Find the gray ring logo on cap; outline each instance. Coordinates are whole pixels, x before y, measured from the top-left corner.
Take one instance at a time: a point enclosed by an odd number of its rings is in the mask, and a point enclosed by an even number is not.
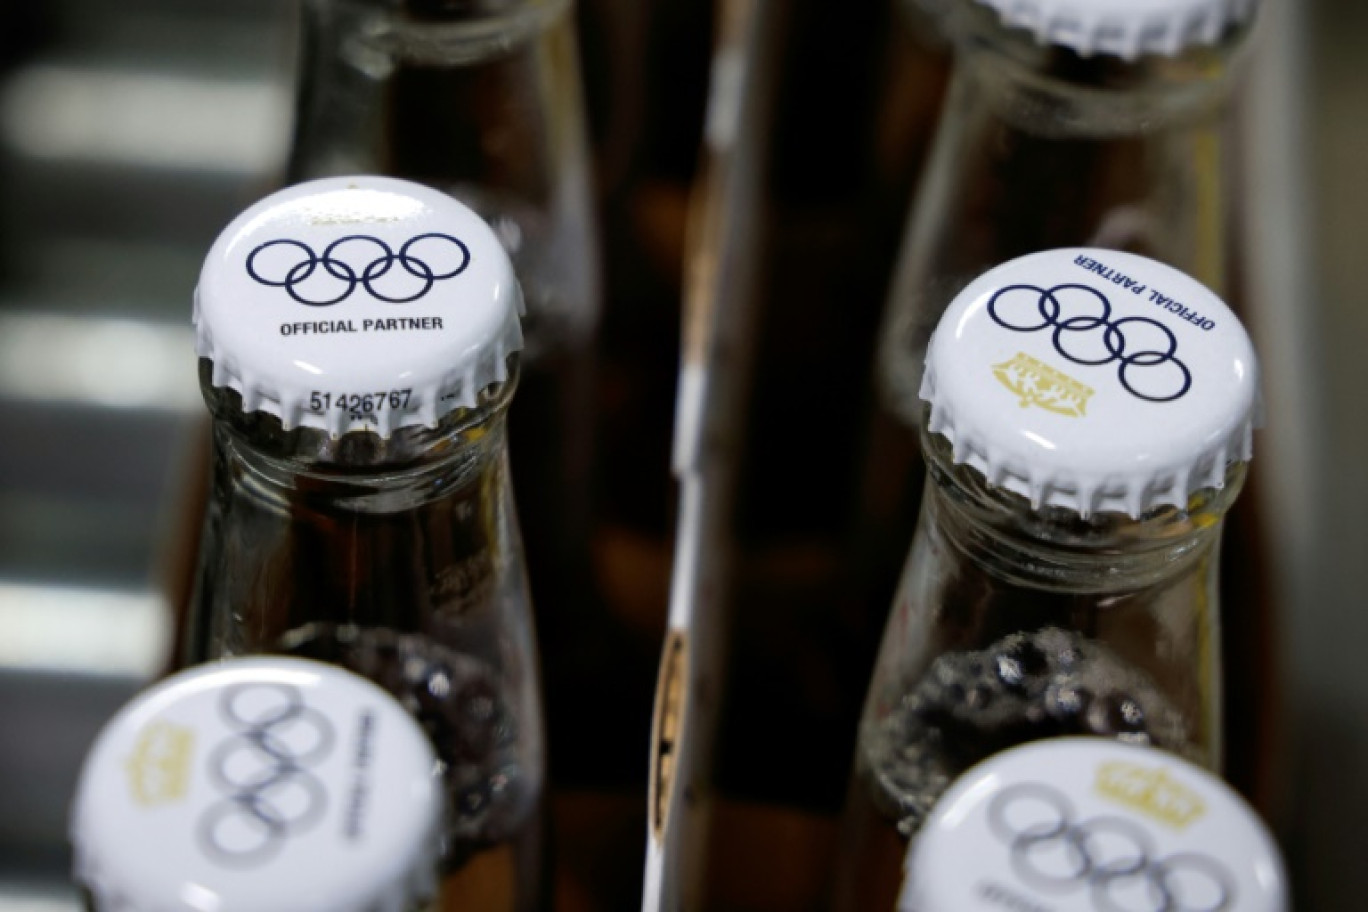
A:
[[[1044,892],[1066,892],[1086,886],[1096,912],[1226,912],[1235,908],[1235,890],[1230,876],[1216,860],[1198,853],[1184,852],[1159,857],[1147,831],[1125,817],[1097,816],[1074,823],[1074,808],[1065,794],[1045,784],[1024,783],[1002,790],[987,808],[991,831],[1010,846],[1012,867],[1022,881]]]
[[[208,759],[211,780],[227,797],[209,807],[200,818],[198,833],[201,846],[209,857],[223,864],[238,867],[257,867],[275,857],[289,837],[306,831],[321,821],[327,806],[327,793],[318,778],[304,768],[322,762],[331,753],[335,739],[332,724],[318,711],[306,706],[298,688],[282,683],[248,683],[226,688],[219,704],[222,715],[238,732],[216,747]]]

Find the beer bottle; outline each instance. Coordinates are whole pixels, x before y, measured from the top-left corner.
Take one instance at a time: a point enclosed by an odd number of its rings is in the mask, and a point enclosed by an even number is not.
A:
[[[1220,299],[1195,280],[1158,262],[1123,252],[1074,247],[1033,254],[994,268],[968,285],[952,302],[930,343],[922,392],[929,411],[921,439],[929,470],[919,521],[890,615],[861,720],[840,871],[842,908],[890,908],[905,844],[949,783],[971,764],[1010,745],[1051,736],[1089,734],[1162,747],[1216,771],[1222,759],[1220,613],[1215,579],[1222,518],[1242,486],[1250,451],[1259,370],[1244,328]]]
[[[73,807],[74,875],[92,912],[213,909],[219,912],[408,912],[429,908],[436,891],[444,801],[431,745],[411,717],[375,684],[332,666],[289,657],[236,659],[183,671],[146,691],[122,709],[101,731],[83,765]]]
[[[435,743],[452,809],[447,825],[449,882],[474,869],[499,883],[498,901],[486,898],[480,908],[528,909],[536,903],[544,748],[536,652],[517,517],[512,506],[504,418],[518,378],[519,288],[505,252],[484,220],[446,194],[393,178],[353,177],[322,179],[282,190],[252,206],[230,224],[211,248],[197,289],[195,319],[202,388],[213,417],[212,486],[188,638],[191,662],[244,653],[282,652],[341,664],[380,683],[414,713]]]
[[[1026,4],[995,0],[948,0],[941,22],[955,42],[955,57],[945,105],[908,221],[877,341],[874,400],[868,422],[864,478],[852,562],[858,566],[856,585],[864,601],[887,604],[916,522],[924,465],[918,446],[919,390],[926,341],[953,296],[977,275],[997,264],[1039,250],[1082,245],[1120,249],[1168,263],[1225,295],[1230,191],[1225,167],[1225,113],[1255,4],[1192,0],[1099,4],[1085,0],[1055,0]]]
[[[571,0],[501,0],[492,3],[445,0],[307,0],[302,6],[299,95],[288,172],[290,181],[368,172],[413,180],[453,195],[485,218],[509,253],[526,302],[518,407],[509,418],[508,431],[532,589],[548,610],[540,613],[552,713],[580,730],[595,719],[584,708],[594,701],[585,690],[602,668],[587,668],[578,657],[607,633],[595,596],[590,549],[594,422],[594,359],[600,307],[598,231],[593,203],[577,45]],[[567,728],[561,761],[583,752]],[[611,699],[611,691],[594,690],[599,699]]]
[[[980,763],[957,780],[938,803],[908,853],[904,886],[896,907],[903,912],[999,912],[1004,909],[1094,912],[1101,910],[1237,910],[1241,912],[1286,912],[1290,907],[1288,879],[1278,848],[1260,819],[1228,785],[1205,770],[1169,753],[1144,746],[1081,738],[1058,738],[1012,748]]]
[[[858,446],[813,446],[812,415],[820,414],[824,439],[859,440],[864,416],[854,407],[869,394],[871,355],[910,193],[930,139],[944,89],[949,57],[934,14],[919,3],[883,0],[864,4],[797,3],[758,5],[766,19],[765,41],[746,60],[747,72],[760,71],[766,84],[758,123],[746,121],[740,130],[763,136],[752,202],[730,229],[747,242],[749,261],[735,274],[755,278],[742,286],[728,275],[722,292],[728,313],[740,307],[756,314],[732,347],[755,366],[734,389],[747,418],[738,428],[736,503],[728,530],[737,541],[728,599],[746,607],[734,624],[717,768],[717,786],[733,798],[794,805],[829,816],[837,812],[856,719],[888,600],[851,599],[849,549],[851,505],[859,495],[863,467]],[[769,747],[802,728],[810,746],[780,767],[769,761]],[[821,497],[794,496],[820,479]],[[726,256],[736,256],[737,242],[729,240]],[[728,83],[718,81],[720,100]]]

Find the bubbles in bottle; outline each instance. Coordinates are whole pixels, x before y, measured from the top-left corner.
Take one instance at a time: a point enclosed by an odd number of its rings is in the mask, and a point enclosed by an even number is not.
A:
[[[861,763],[874,786],[876,805],[906,836],[917,830],[942,792],[965,769],[992,754],[1028,740],[1069,735],[1094,735],[1156,746],[1199,760],[1190,738],[1190,721],[1165,697],[1148,676],[1105,647],[1075,632],[1051,627],[1031,633],[1011,634],[982,650],[947,653],[934,660],[921,679],[904,694],[884,719],[867,725],[862,734]]]
[[[513,696],[502,688],[500,676],[488,663],[440,644],[423,635],[349,625],[311,624],[293,631],[281,645],[284,652],[343,666],[368,678],[390,692],[415,717],[435,747],[449,795],[448,827],[448,866],[459,864],[463,857],[493,843],[512,838],[526,822],[542,785],[525,774],[519,753],[519,725]]]

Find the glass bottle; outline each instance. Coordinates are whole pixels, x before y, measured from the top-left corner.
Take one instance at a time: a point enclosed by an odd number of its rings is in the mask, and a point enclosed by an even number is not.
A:
[[[82,888],[89,912],[214,909],[223,912],[414,912],[430,908],[436,892],[444,807],[432,746],[410,716],[375,684],[332,666],[285,656],[236,659],[182,671],[141,694],[116,714],[96,738],[81,770],[72,816],[75,879]]]
[[[747,418],[739,427],[735,518],[731,526],[737,545],[730,602],[747,606],[734,625],[716,778],[719,788],[736,798],[794,805],[824,814],[835,813],[861,698],[887,604],[862,604],[848,598],[850,505],[860,490],[861,466],[856,446],[812,446],[812,414],[822,414],[822,435],[831,440],[858,439],[863,415],[849,405],[866,397],[872,351],[911,189],[930,140],[948,74],[949,54],[933,12],[918,3],[887,0],[863,4],[781,4],[773,12],[763,57],[746,65],[772,69],[761,124],[744,126],[765,136],[763,157],[757,170],[750,288],[726,290],[757,315],[740,348],[755,367],[737,393]],[[777,768],[766,749],[800,728],[809,734],[809,748]],[[795,496],[795,491],[810,490],[819,477],[822,496]],[[776,648],[775,630],[783,630],[784,648]]]
[[[252,206],[227,227],[209,253],[196,295],[196,327],[202,386],[214,420],[212,487],[188,636],[191,662],[247,653],[283,652],[342,664],[382,684],[416,715],[435,743],[452,809],[448,819],[446,891],[486,909],[532,909],[540,886],[539,818],[544,774],[543,726],[530,603],[507,462],[505,416],[517,379],[519,290],[507,257],[490,228],[473,212],[441,192],[389,178],[354,177],[312,181],[277,193]]]
[[[1205,0],[1108,4],[1061,0],[1019,5],[1000,0],[948,0],[941,19],[955,43],[954,63],[941,120],[908,219],[875,353],[875,393],[866,429],[864,482],[859,496],[852,562],[858,567],[855,586],[864,602],[887,604],[915,526],[925,469],[916,431],[922,414],[918,394],[927,339],[955,294],[984,270],[1018,256],[1052,248],[1083,245],[1126,250],[1168,263],[1225,295],[1231,189],[1225,166],[1228,104],[1255,3],[1216,3]]]
[[[996,912],[1005,908],[1092,912],[1099,910],[1241,910],[1245,912],[1286,912],[1290,907],[1289,882],[1277,845],[1257,815],[1220,779],[1170,753],[1147,747],[1093,739],[1057,738],[1009,749],[971,768],[946,792],[908,852],[904,887],[896,908],[905,912]]]
[[[1015,743],[1059,735],[1089,734],[1162,747],[1216,771],[1222,760],[1220,615],[1216,579],[1222,519],[1245,479],[1257,390],[1257,366],[1247,333],[1222,301],[1195,280],[1154,261],[1120,252],[1075,247],[1030,255],[995,268],[968,285],[952,302],[930,344],[922,393],[930,412],[921,438],[929,469],[919,522],[884,636],[861,722],[839,874],[840,908],[892,908],[905,846],[945,787],[968,766]]]
[[[583,752],[579,739],[567,735],[593,722],[585,689],[604,676],[578,658],[609,632],[596,599],[590,549],[595,399],[593,386],[600,301],[598,230],[593,203],[579,62],[571,0],[307,0],[302,5],[302,44],[295,128],[288,170],[290,181],[366,172],[410,179],[449,193],[485,218],[509,253],[526,302],[518,404],[508,423],[509,449],[516,478],[532,589],[547,610],[539,611],[552,716],[568,722],[558,764]]]

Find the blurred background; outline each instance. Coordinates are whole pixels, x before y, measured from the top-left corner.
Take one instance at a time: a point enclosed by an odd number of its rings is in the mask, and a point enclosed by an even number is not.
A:
[[[280,184],[290,141],[297,21],[286,0],[8,0],[0,6],[0,912],[66,912],[80,907],[66,876],[65,813],[80,758],[104,718],[165,666],[174,634],[174,608],[185,598],[203,492],[207,423],[196,376],[189,308],[202,256],[217,232],[238,210]],[[1269,391],[1270,409],[1295,409],[1298,421],[1277,426],[1292,437],[1259,441],[1278,455],[1272,520],[1285,566],[1278,681],[1285,710],[1280,791],[1269,810],[1295,872],[1302,910],[1362,909],[1368,875],[1355,850],[1368,813],[1368,479],[1360,467],[1367,447],[1368,287],[1363,238],[1368,237],[1368,53],[1368,6],[1343,0],[1267,0],[1240,117],[1252,259],[1246,281],[1261,283],[1255,332],[1280,388]],[[654,340],[635,356],[652,363],[666,403],[678,355],[678,307],[686,207],[701,140],[714,12],[706,0],[588,0],[577,11],[604,238],[606,305],[602,343],[611,354],[615,338]],[[869,96],[844,100],[823,93],[824,74],[860,45],[851,37],[897,27],[884,0],[819,6],[790,0],[787,36],[825,33],[850,40],[787,44],[779,51],[795,83],[777,88],[786,138],[871,116],[880,69],[867,67]],[[644,506],[643,526],[666,526],[669,413],[647,415],[640,459],[657,466],[662,496]],[[798,225],[789,239],[794,257],[836,243],[815,225]],[[614,306],[614,295],[652,303],[650,312]],[[905,198],[885,212],[895,242]],[[840,210],[841,181],[832,181],[822,204]],[[805,165],[832,174],[848,164],[834,158]],[[632,830],[623,845],[641,846],[645,832]],[[643,623],[647,632],[663,628],[663,613]]]

